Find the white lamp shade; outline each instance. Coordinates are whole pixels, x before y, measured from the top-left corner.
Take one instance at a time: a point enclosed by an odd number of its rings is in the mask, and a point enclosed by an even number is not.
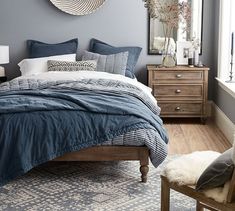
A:
[[[5,64],[9,63],[9,46],[0,45],[0,64]]]

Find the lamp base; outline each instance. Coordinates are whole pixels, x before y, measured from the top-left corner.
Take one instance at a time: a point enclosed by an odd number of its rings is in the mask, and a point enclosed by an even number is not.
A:
[[[5,68],[1,66],[0,67],[0,77],[5,77]]]

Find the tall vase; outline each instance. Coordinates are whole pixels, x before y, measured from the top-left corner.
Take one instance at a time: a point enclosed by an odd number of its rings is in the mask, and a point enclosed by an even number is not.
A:
[[[164,50],[162,60],[162,66],[165,67],[172,67],[176,66],[176,62],[175,51],[174,47],[172,50],[172,42],[174,42],[174,40],[169,37],[165,37],[164,48]]]

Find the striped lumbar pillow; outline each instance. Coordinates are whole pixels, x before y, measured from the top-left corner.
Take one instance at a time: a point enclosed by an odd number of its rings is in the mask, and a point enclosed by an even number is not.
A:
[[[79,61],[73,62],[62,61],[48,60],[47,65],[48,63],[48,71],[94,71],[96,70],[97,62],[96,60]]]
[[[126,75],[125,74],[127,64],[128,56],[128,52],[123,52],[115,54],[107,55],[103,55],[86,51],[83,52],[82,60],[96,60],[97,62],[97,66],[96,71],[101,72],[106,72],[114,74]]]

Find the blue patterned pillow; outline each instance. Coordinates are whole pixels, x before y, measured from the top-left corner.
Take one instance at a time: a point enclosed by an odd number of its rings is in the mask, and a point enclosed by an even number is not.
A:
[[[115,47],[96,39],[91,39],[90,44],[90,51],[96,53],[106,55],[115,54],[123,52],[128,52],[128,56],[127,65],[126,69],[125,76],[132,78],[135,78],[134,70],[138,60],[139,56],[141,52],[142,48],[138,47]]]
[[[78,39],[76,38],[65,42],[55,44],[51,44],[45,43],[39,41],[33,40],[27,40],[27,45],[29,56],[29,58],[36,58],[53,56],[58,55],[71,54],[75,54],[77,53],[78,43]]]

